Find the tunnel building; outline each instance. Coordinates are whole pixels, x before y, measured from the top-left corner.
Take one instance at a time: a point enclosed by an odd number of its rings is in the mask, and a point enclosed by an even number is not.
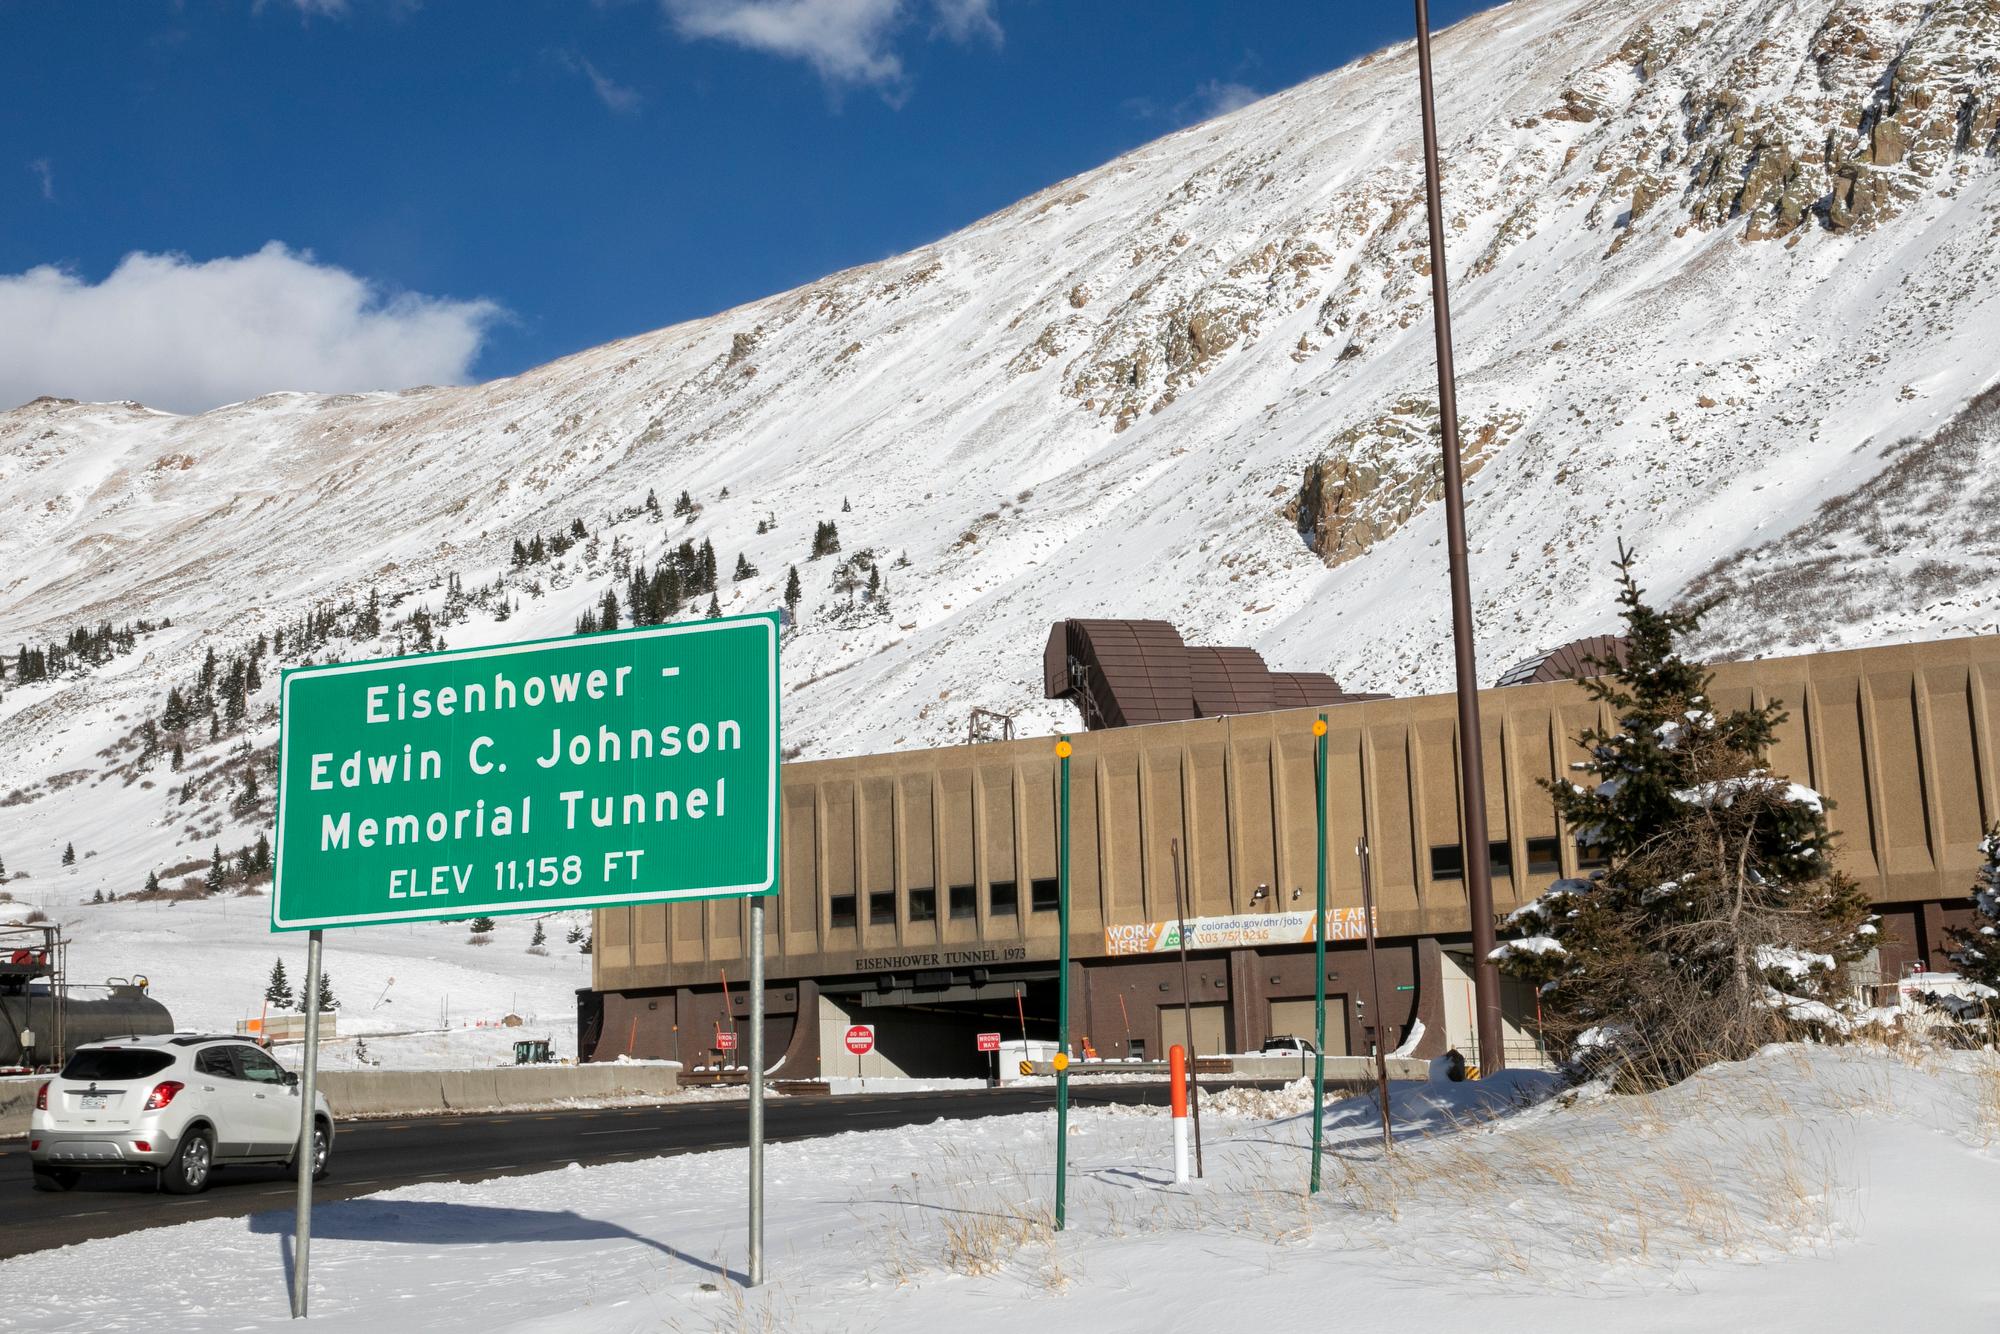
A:
[[[1063,622],[1050,639],[1044,683],[1052,697],[1076,691],[1090,728],[1072,735],[1072,1041],[1108,1059],[1156,1056],[1184,1037],[1182,968],[1173,952],[1177,878],[1189,904],[1193,1041],[1200,1053],[1256,1051],[1268,1036],[1312,1033],[1315,808],[1312,720],[1328,716],[1329,1051],[1338,1055],[1412,1043],[1414,1055],[1474,1050],[1470,939],[1461,847],[1454,697],[1349,697],[1329,678],[1282,684],[1250,650],[1187,648],[1163,621],[1127,633],[1106,622]],[[1051,737],[785,764],[782,771],[782,884],[767,913],[766,1043],[780,1077],[896,1073],[931,1076],[984,1074],[974,1034],[1053,1039],[1058,955],[1057,762]],[[1964,919],[1983,830],[1999,818],[2000,635],[1717,665],[1712,695],[1719,710],[1777,699],[1788,710],[1771,757],[1774,768],[1830,798],[1841,868],[1865,885],[1882,913],[1879,980],[1890,984],[1913,964],[1944,967],[1944,929]],[[597,910],[591,989],[580,996],[580,1051],[597,1060],[627,1056],[711,1063],[748,1018],[745,903],[717,901]],[[1568,646],[1505,674],[1514,684],[1482,691],[1489,858],[1499,915],[1592,865],[1538,786],[1582,757],[1574,737],[1611,719],[1571,676],[1623,647],[1609,641]],[[1365,960],[1356,841],[1365,833],[1373,850],[1382,995],[1372,997]],[[1503,996],[1510,1063],[1542,1059],[1532,991],[1508,983]],[[874,1023],[878,1049],[858,1065],[839,1040],[849,1022]]]

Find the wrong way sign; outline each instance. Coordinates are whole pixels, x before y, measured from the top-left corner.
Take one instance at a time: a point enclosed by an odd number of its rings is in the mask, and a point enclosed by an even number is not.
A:
[[[1001,1034],[996,1032],[990,1033],[981,1033],[977,1035],[977,1050],[982,1053],[989,1052],[999,1052],[1001,1045]]]
[[[725,1031],[717,1033],[716,1046],[718,1050],[727,1051],[734,1051],[737,1047],[737,1033]]]
[[[857,1024],[849,1027],[846,1031],[844,1040],[846,1048],[850,1053],[859,1056],[864,1055],[871,1051],[875,1044],[875,1031],[872,1025]]]

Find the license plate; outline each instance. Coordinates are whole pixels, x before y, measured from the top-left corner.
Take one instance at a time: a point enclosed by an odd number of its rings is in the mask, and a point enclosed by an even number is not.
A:
[[[86,1093],[81,1096],[81,1107],[85,1110],[101,1109],[107,1106],[110,1095],[103,1093]]]

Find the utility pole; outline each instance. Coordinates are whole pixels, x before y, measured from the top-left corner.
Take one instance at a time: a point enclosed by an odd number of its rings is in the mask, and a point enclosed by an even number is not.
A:
[[[1441,197],[1438,142],[1427,0],[1415,0],[1417,45],[1443,465],[1443,477],[1456,674],[1459,752],[1461,764],[1462,861],[1473,940],[1475,1001],[1479,1067],[1482,1075],[1506,1068],[1501,1042],[1498,970],[1491,957],[1495,945],[1482,742],[1472,614]]]

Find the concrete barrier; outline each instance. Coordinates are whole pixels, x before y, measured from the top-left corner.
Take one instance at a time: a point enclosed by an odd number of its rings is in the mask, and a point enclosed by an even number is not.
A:
[[[47,1076],[0,1077],[0,1139],[27,1135],[36,1092]]]
[[[678,1067],[665,1064],[591,1064],[580,1066],[531,1066],[459,1071],[322,1071],[318,1081],[336,1117],[412,1115],[450,1111],[476,1111],[594,1099],[663,1098],[679,1090]],[[0,1078],[0,1139],[27,1135],[35,1092],[45,1077]]]
[[[678,1067],[666,1064],[606,1064],[574,1066],[531,1066],[452,1071],[331,1071],[320,1074],[321,1087],[337,1116],[403,1115],[447,1111],[479,1111],[589,1099],[662,1098],[679,1091]]]
[[[1231,1080],[1291,1080],[1313,1076],[1313,1058],[1293,1055],[1266,1055],[1202,1056],[1196,1071],[1201,1077]],[[1342,1090],[1373,1086],[1377,1078],[1374,1057],[1330,1056],[1325,1060],[1327,1087]],[[1081,1082],[1095,1076],[1156,1076],[1164,1082],[1168,1068],[1165,1062],[1081,1061],[1069,1066],[1072,1079]],[[1388,1077],[1393,1081],[1428,1080],[1431,1063],[1422,1059],[1389,1057],[1386,1061]],[[1049,1061],[1033,1062],[1036,1076],[1052,1076],[1054,1072]]]

